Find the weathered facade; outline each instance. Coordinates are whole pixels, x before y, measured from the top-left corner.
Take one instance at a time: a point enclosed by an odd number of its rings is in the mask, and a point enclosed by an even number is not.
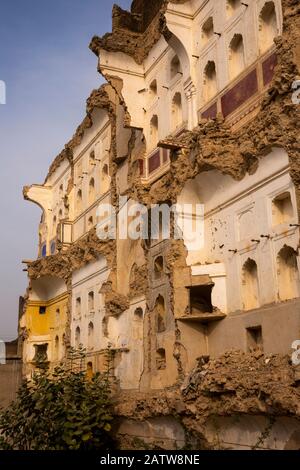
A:
[[[107,347],[114,352],[114,374],[119,390],[115,409],[121,421],[118,431],[124,447],[141,447],[143,442],[170,448],[177,446],[252,448],[300,448],[299,370],[291,363],[292,343],[300,337],[299,207],[299,106],[292,99],[292,84],[299,76],[300,49],[299,22],[300,6],[296,0],[251,0],[246,3],[235,0],[140,1],[134,0],[130,12],[113,7],[113,32],[91,40],[90,48],[99,58],[98,70],[108,82],[88,98],[86,117],[60,155],[54,160],[44,184],[24,188],[25,198],[38,204],[42,210],[38,260],[28,262],[29,285],[20,327],[23,344],[24,373],[30,374],[40,356],[54,364],[63,359],[68,343],[77,348],[81,343],[87,350],[87,371],[92,373],[103,368]],[[99,217],[98,206],[110,203],[117,213],[140,202],[150,209],[153,204],[204,205],[203,240],[196,248],[185,235],[180,239],[150,236],[148,240],[125,238],[99,240],[96,227],[107,227],[109,215]],[[186,217],[193,221],[196,216],[193,209]]]

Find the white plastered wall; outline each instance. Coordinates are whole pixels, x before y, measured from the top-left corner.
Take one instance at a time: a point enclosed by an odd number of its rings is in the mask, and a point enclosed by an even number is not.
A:
[[[73,241],[75,241],[89,231],[97,222],[96,212],[99,202],[105,203],[109,202],[110,176],[110,169],[109,165],[110,161],[111,135],[111,127],[107,112],[104,110],[96,108],[92,114],[93,126],[85,131],[82,141],[74,150],[74,180],[75,186],[72,191],[72,219],[74,219],[73,236]],[[90,198],[89,188],[91,180],[94,180],[94,198]],[[81,210],[78,203],[78,192],[81,191],[82,197]],[[90,159],[92,152],[94,152],[95,160]]]
[[[76,328],[80,327],[80,342],[84,348],[88,349],[88,326],[91,321],[94,327],[94,341],[93,352],[98,351],[107,347],[107,341],[103,334],[103,319],[105,314],[104,301],[103,295],[99,292],[104,282],[107,281],[109,274],[106,261],[104,257],[100,257],[98,261],[86,265],[73,273],[72,280],[72,309],[71,332],[71,344],[75,347],[75,336]],[[88,298],[89,292],[94,292],[94,309],[89,311]],[[81,298],[81,309],[80,314],[76,312],[76,299]]]
[[[181,5],[169,3],[166,16],[168,28],[179,38],[187,53],[191,64],[190,76],[196,90],[195,95],[198,109],[205,105],[202,92],[203,84],[203,71],[208,61],[214,61],[216,66],[218,91],[223,90],[230,82],[228,66],[229,46],[231,40],[235,34],[242,34],[244,42],[245,62],[245,69],[251,65],[259,56],[258,38],[259,16],[264,4],[269,0],[258,0],[246,1],[247,7],[241,4],[230,17],[228,13],[227,0],[194,0]],[[214,31],[222,36],[215,34],[204,44],[201,38],[203,25],[209,17],[213,17]],[[282,12],[280,0],[273,0],[276,12],[278,33],[282,33]]]
[[[243,180],[238,181],[215,170],[198,175],[196,179],[187,183],[178,200],[182,204],[197,201],[204,204],[205,219],[204,232],[204,247],[189,253],[187,259],[188,264],[192,265],[193,274],[210,274],[215,282],[214,295],[215,305],[225,312],[232,312],[242,309],[242,267],[249,257],[256,262],[258,268],[259,292],[259,305],[264,305],[278,301],[277,256],[282,247],[286,245],[298,251],[299,229],[295,226],[290,226],[298,223],[295,189],[290,177],[288,157],[284,150],[276,148],[268,155],[260,159],[259,166],[255,174],[245,176]],[[275,225],[272,216],[272,202],[275,197],[286,192],[290,193],[293,209],[293,216],[283,224]],[[226,275],[226,295],[224,295],[224,281]],[[227,296],[227,308],[223,302]]]

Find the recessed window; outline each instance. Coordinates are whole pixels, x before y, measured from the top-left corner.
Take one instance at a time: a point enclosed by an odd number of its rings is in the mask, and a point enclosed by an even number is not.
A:
[[[46,306],[40,306],[39,309],[39,314],[42,315],[46,314]]]
[[[211,299],[212,295],[212,291],[213,285],[212,284],[208,285],[202,285],[194,286],[190,288],[190,304],[191,314],[195,315],[211,313],[213,312],[212,300]]]
[[[293,218],[294,214],[290,191],[289,191],[282,193],[274,198],[272,202],[272,212],[273,226],[279,225],[285,223],[289,221]]]
[[[157,80],[153,80],[150,85],[149,90],[150,88],[150,92],[153,97],[157,95]]]
[[[67,348],[66,339],[66,337],[65,332],[62,337],[62,356],[65,356]]]
[[[41,255],[42,257],[46,257],[47,253],[47,248],[46,244],[43,244],[41,248]]]
[[[181,93],[177,92],[174,96],[172,102],[172,130],[176,130],[179,126],[181,126],[183,121],[182,104],[182,100]]]
[[[55,314],[56,318],[56,323],[59,323],[60,319],[60,309],[58,309],[60,308],[56,309],[56,316]]]
[[[256,262],[252,259],[248,258],[248,260],[244,263],[242,271],[242,283],[243,305],[243,310],[250,310],[259,307],[259,292],[258,273],[257,266]]]
[[[176,76],[179,77],[179,75],[182,75],[181,66],[181,64],[178,56],[177,55],[173,57],[173,58],[170,65],[170,69],[171,79],[175,78]]]
[[[229,48],[229,76],[231,80],[238,76],[245,68],[244,44],[243,40],[243,36],[240,34],[235,34],[230,43]]]
[[[131,333],[132,331],[132,339],[134,342],[137,341],[141,342],[143,339],[143,323],[144,313],[142,308],[140,307],[139,307],[134,310],[132,326]]]
[[[89,183],[89,202],[92,203],[95,201],[95,182],[94,178],[91,178],[90,182]]]
[[[77,327],[75,331],[75,348],[78,349],[79,349],[81,342],[81,332],[80,327]]]
[[[209,17],[205,22],[202,27],[202,36],[201,34],[202,41],[202,45],[205,45],[214,35],[214,29],[213,18],[211,17]]]
[[[265,4],[260,13],[259,18],[259,49],[260,53],[264,53],[266,51],[272,46],[274,45],[274,39],[278,34],[277,20],[275,6],[273,1],[269,1],[265,3]]]
[[[64,189],[63,188],[63,184],[61,184],[59,188],[59,194],[60,198],[63,198]]]
[[[102,169],[102,173],[104,177],[107,177],[109,172],[109,168],[107,164],[104,164]]]
[[[154,115],[151,120],[150,123],[150,144],[151,148],[156,147],[158,142],[158,116],[156,115]]]
[[[154,260],[154,275],[155,279],[159,279],[162,277],[164,269],[164,263],[163,258],[161,255]]]
[[[55,337],[54,350],[54,359],[57,361],[59,358],[59,337],[57,336]]]
[[[88,326],[88,349],[90,349],[90,350],[94,348],[94,326],[92,322],[90,322]]]
[[[89,311],[93,311],[95,307],[95,302],[94,293],[92,290],[90,293],[89,291],[88,298],[88,305]]]
[[[165,370],[166,368],[166,354],[165,349],[161,348],[156,351],[156,366],[157,370]]]
[[[34,344],[35,351],[35,355],[33,359],[33,362],[39,363],[43,363],[48,362],[48,357],[47,353],[48,349],[48,343],[44,343],[46,344]]]
[[[102,332],[104,337],[107,338],[108,338],[108,318],[109,317],[105,316],[102,321]]]
[[[278,296],[280,301],[288,300],[300,297],[300,282],[298,265],[297,260],[297,254],[295,250],[291,247],[285,245],[278,254],[277,259],[278,267],[277,265],[278,285]]]
[[[143,319],[143,309],[140,307],[139,307],[135,309],[134,314],[134,320],[138,321],[142,321]]]
[[[204,70],[203,90],[203,94],[204,100],[206,103],[208,101],[216,95],[217,91],[217,84],[216,69],[215,62],[213,61],[209,61],[206,66]]]
[[[165,331],[166,329],[166,313],[165,302],[164,298],[160,295],[159,295],[156,301],[154,311],[155,309],[156,323],[156,329],[157,333],[161,333]]]
[[[226,11],[227,13],[227,17],[230,17],[234,15],[240,7],[241,5],[241,0],[227,0]]]
[[[248,352],[259,349],[262,350],[263,348],[263,343],[262,330],[261,326],[257,326],[253,327],[250,327],[246,329],[247,337],[247,346]]]
[[[94,226],[94,221],[93,216],[90,216],[88,219],[88,230],[92,229]]]
[[[95,162],[95,152],[93,151],[91,151],[89,157],[89,162],[91,166],[94,166]]]
[[[76,299],[75,308],[76,314],[79,315],[81,314],[81,297],[77,297]]]
[[[50,245],[50,249],[51,255],[54,255],[56,251],[56,242],[54,241],[52,241]]]
[[[79,214],[82,212],[82,191],[80,190],[78,190],[76,198],[76,213]]]

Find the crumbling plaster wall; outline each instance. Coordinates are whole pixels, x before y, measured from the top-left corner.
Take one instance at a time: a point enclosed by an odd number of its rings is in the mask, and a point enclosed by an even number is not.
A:
[[[71,212],[71,219],[74,219],[73,236],[74,241],[84,235],[88,230],[96,225],[96,217],[97,207],[100,201],[110,203],[110,174],[109,156],[111,148],[111,127],[109,121],[109,117],[105,109],[96,108],[92,113],[93,123],[92,127],[87,129],[81,142],[74,150],[74,187],[70,196],[72,200]],[[79,208],[78,197],[79,190],[81,193],[81,203]]]
[[[89,275],[99,256],[103,255],[107,263],[107,269],[110,269],[100,283],[100,277],[95,273],[98,283],[95,290],[95,299],[104,297],[100,314],[94,319],[95,341],[94,351],[88,351],[89,359],[93,360],[94,371],[101,366],[103,361],[93,357],[109,346],[115,353],[115,363],[116,373],[121,385],[127,388],[137,388],[143,368],[143,318],[136,318],[135,311],[140,307],[145,313],[145,292],[141,281],[147,277],[144,252],[139,243],[132,243],[127,240],[109,241],[102,241],[97,237],[96,230],[92,228],[88,233],[85,225],[82,233],[83,237],[78,240],[75,232],[75,242],[53,256],[29,263],[28,267],[30,280],[39,279],[44,276],[56,275],[66,281],[69,295],[68,320],[66,325],[67,343],[74,345],[76,329],[79,325],[81,334],[80,340],[84,347],[88,346],[87,329],[91,319],[91,312],[87,311],[86,292],[91,286],[91,280]],[[78,129],[70,145],[72,149],[72,168],[74,176],[69,187],[68,197],[72,205],[74,189],[78,187],[76,162],[85,158],[83,171],[87,169],[90,152],[94,150],[96,159],[100,157],[97,147],[97,138],[103,126],[103,116],[108,108],[109,119],[104,125],[108,139],[103,139],[109,161],[110,197],[102,202],[112,201],[118,207],[117,195],[121,190],[115,186],[118,167],[126,157],[136,131],[123,129],[123,109],[116,99],[116,93],[106,85],[97,92],[93,92],[87,104],[88,117]],[[81,320],[76,317],[76,299],[83,290]],[[48,179],[59,170],[65,161],[59,156],[56,164],[50,168]],[[134,279],[130,279],[130,271],[136,259],[138,262],[134,274]],[[104,110],[97,115],[98,106]],[[118,109],[118,120],[116,116],[116,109]],[[131,328],[133,324],[137,328]]]
[[[44,276],[56,276],[62,279],[67,283],[69,299],[68,306],[68,319],[66,326],[67,343],[70,343],[71,327],[71,302],[72,286],[71,281],[72,273],[89,263],[97,260],[100,254],[104,255],[108,261],[110,266],[114,263],[114,241],[100,241],[96,234],[96,230],[93,228],[83,236],[85,237],[61,251],[61,246],[55,255],[41,259],[28,264],[28,274],[30,279],[38,279]],[[68,161],[71,168],[72,177],[69,181],[67,197],[67,202],[68,206],[72,205],[72,200],[74,188],[74,168],[73,164],[74,152],[82,144],[86,131],[90,129],[93,125],[93,116],[97,122],[97,116],[93,115],[94,110],[100,108],[108,113],[112,137],[107,143],[112,150],[108,152],[106,158],[108,158],[110,164],[111,172],[114,164],[112,157],[115,153],[115,139],[116,135],[115,130],[115,93],[109,86],[105,85],[98,90],[94,90],[87,102],[87,115],[82,124],[78,127],[74,136],[70,142],[66,145],[65,149],[55,160],[51,166],[45,182],[46,186],[51,179],[55,178],[56,173],[61,171],[60,168]],[[110,185],[112,197],[114,197],[114,184],[112,181]],[[24,194],[26,199],[30,199],[28,193],[29,189],[25,188]],[[27,306],[25,301],[24,312]],[[113,290],[108,287],[108,291]],[[24,317],[21,322],[24,323]]]
[[[180,430],[185,434],[184,443],[178,446],[194,449],[218,449],[227,448],[240,449],[299,449],[300,444],[299,397],[299,371],[292,366],[288,356],[264,355],[261,351],[250,354],[236,352],[228,352],[217,359],[209,361],[201,359],[180,389],[172,389],[156,392],[136,393],[133,399],[129,392],[124,391],[116,398],[115,411],[120,420],[119,437],[121,447],[127,449],[141,449],[154,448],[158,445],[168,449],[175,445]],[[155,428],[165,417],[165,434],[173,441],[161,443],[160,435],[155,433]],[[174,430],[174,417],[177,423]]]
[[[300,47],[299,40],[299,4],[294,0],[283,0],[283,35],[275,40],[278,63],[271,87],[266,94],[260,112],[255,120],[235,133],[219,118],[214,121],[201,121],[197,127],[175,139],[165,140],[162,145],[172,144],[170,171],[150,186],[142,184],[135,169],[134,145],[139,139],[128,132],[129,152],[127,163],[124,158],[126,152],[122,151],[122,161],[118,161],[116,153],[116,136],[112,139],[112,200],[116,201],[118,183],[114,176],[121,173],[121,167],[131,182],[126,186],[121,175],[120,190],[135,200],[148,204],[165,201],[176,202],[187,182],[195,178],[204,171],[216,170],[231,177],[236,181],[242,181],[246,175],[255,173],[261,159],[268,155],[275,146],[287,151],[290,167],[290,175],[294,184],[298,211],[299,207],[299,193],[298,136],[299,108],[291,103],[291,84],[299,74]],[[206,370],[199,369],[200,378],[188,398],[184,398],[177,392],[166,391],[155,396],[153,400],[146,394],[144,398],[130,397],[126,404],[119,404],[115,411],[121,416],[143,419],[157,415],[168,415],[178,412],[186,427],[204,437],[206,420],[209,416],[240,413],[287,415],[299,416],[295,371],[286,359],[274,357],[270,366],[266,358],[235,354],[232,361],[225,356],[220,363],[212,361]],[[122,264],[122,257],[117,261],[115,254],[117,250],[114,242],[100,242],[93,231],[62,254],[58,254],[48,262],[39,261],[28,266],[30,275],[35,276],[52,269],[67,279],[73,270],[94,259],[101,253],[105,255],[112,270],[110,278],[105,288],[105,302],[108,315],[121,315],[130,309],[130,295],[118,293],[117,276],[118,262]],[[183,381],[186,372],[192,368],[196,358],[209,352],[205,343],[208,332],[206,328],[199,326],[195,339],[201,335],[199,350],[192,345],[190,358],[186,352],[184,342],[193,337],[195,330],[188,325],[179,326],[175,320],[175,333],[170,342],[170,354],[176,365],[172,371],[170,381],[160,382],[161,387],[175,384],[178,378]],[[183,277],[191,277],[191,271],[186,261],[188,254],[182,242],[170,242],[165,251],[167,283],[169,287],[168,300],[171,312],[179,301],[181,284],[177,272]],[[139,48],[135,47],[141,36],[129,33],[130,39],[125,52],[134,57],[137,64],[141,64],[161,35],[158,20],[154,20]],[[155,292],[150,280],[146,275],[142,284],[143,292],[147,292],[144,337],[148,338],[154,327],[150,320]],[[115,32],[105,39],[105,48],[110,52],[124,48],[124,39]],[[127,124],[138,115],[130,116],[122,92],[122,84],[116,85],[117,79],[109,77],[115,91],[124,107],[124,120]],[[152,384],[156,389],[158,382],[149,369],[145,388]],[[98,54],[104,42],[94,39],[91,46]],[[143,244],[146,263],[150,266],[151,250]],[[145,360],[153,347],[151,342],[145,345]],[[245,368],[251,368],[251,375],[245,373]],[[222,330],[222,322],[217,326]],[[230,341],[223,346],[228,348]],[[182,305],[188,305],[184,299]]]
[[[297,69],[299,62],[297,58],[298,36],[296,35],[295,22],[298,6],[295,2],[283,2],[284,20],[283,36],[276,39],[276,50],[278,58],[278,65],[275,70],[275,75],[270,89],[266,95],[259,114],[256,120],[234,133],[230,129],[220,118],[213,122],[202,121],[193,132],[183,134],[180,138],[167,140],[161,145],[170,145],[175,149],[172,153],[170,172],[149,186],[141,184],[138,178],[132,178],[130,194],[134,199],[148,204],[167,201],[176,202],[180,194],[187,182],[203,171],[217,170],[237,181],[242,181],[247,173],[254,174],[259,164],[259,160],[272,152],[272,148],[281,147],[289,156],[290,173],[295,189],[295,198],[299,209],[299,187],[297,173],[297,122],[299,110],[291,101],[291,84],[297,76]],[[187,304],[187,299],[181,301],[180,280],[176,285],[172,282],[176,277],[176,271],[181,268],[182,278],[185,272],[190,276],[190,271],[186,264],[186,254],[183,249],[182,259],[180,259],[179,243],[170,244],[170,257],[176,253],[175,262],[171,261],[169,275],[174,291],[171,297],[175,296],[175,307],[181,304],[183,311]],[[294,236],[292,244],[297,249],[297,231],[293,230]],[[179,330],[191,332],[192,328],[185,324]],[[206,336],[205,328],[198,326],[204,340]],[[274,288],[267,302],[274,299]],[[284,343],[285,352],[288,348],[288,338]],[[208,350],[203,345],[203,352]],[[291,44],[293,40],[293,48],[291,52]],[[296,309],[294,315],[296,323]],[[205,346],[205,341],[201,342]],[[286,130],[283,134],[282,129]]]
[[[72,335],[71,342],[72,346],[76,348],[76,329],[80,328],[80,342],[87,351],[89,355],[89,359],[98,352],[107,347],[107,341],[104,336],[103,331],[103,319],[105,315],[104,301],[103,296],[100,291],[103,284],[107,281],[109,274],[109,270],[107,267],[105,257],[100,257],[99,259],[86,265],[72,273],[72,322],[71,331]],[[89,331],[89,327],[92,322],[93,327],[93,331]],[[78,299],[80,299],[80,307],[77,306]],[[88,298],[93,293],[92,301]]]
[[[241,181],[237,181],[216,171],[203,172],[194,179],[187,183],[178,199],[180,204],[204,204],[204,215],[203,246],[198,250],[189,251],[187,263],[192,266],[193,274],[206,274],[214,277],[215,264],[223,264],[227,283],[227,304],[224,304],[222,287],[216,277],[214,291],[220,290],[218,297],[220,304],[213,304],[226,313],[244,309],[242,297],[243,266],[249,257],[257,263],[260,288],[258,305],[264,305],[280,300],[278,291],[277,260],[278,254],[284,245],[291,246],[296,252],[299,244],[298,215],[294,185],[289,174],[289,163],[287,154],[281,149],[275,148],[261,162],[254,175],[246,175]],[[293,213],[289,214],[287,220],[279,224],[274,219],[273,201],[282,194],[289,194],[291,203],[293,207]],[[197,265],[207,265],[201,267]]]

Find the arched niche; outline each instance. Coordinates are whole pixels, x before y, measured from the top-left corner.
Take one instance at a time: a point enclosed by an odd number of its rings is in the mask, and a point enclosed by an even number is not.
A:
[[[94,326],[93,322],[90,322],[88,326],[88,349],[91,350],[94,348]]]
[[[163,296],[159,295],[157,298],[155,305],[154,312],[155,310],[155,315],[156,329],[157,333],[161,333],[165,331],[166,331],[166,311],[165,300]]]
[[[172,100],[172,113],[171,117],[172,125],[172,130],[175,130],[182,125],[183,120],[182,99],[181,93],[177,92],[174,96]]]
[[[78,326],[75,331],[75,348],[78,349],[79,349],[81,342],[81,331],[79,326]]]
[[[216,95],[217,91],[217,83],[216,66],[214,61],[208,61],[204,69],[203,80],[203,97],[205,102],[209,101],[212,98]]]
[[[297,260],[297,254],[295,250],[289,246],[285,245],[279,252],[277,256],[277,265],[278,287],[278,296],[281,301],[297,298],[300,296],[300,282],[298,265]]]
[[[267,1],[264,5],[260,13],[259,18],[259,51],[261,54],[265,52],[269,49],[274,45],[274,39],[278,34],[277,18],[275,5],[273,1]]]
[[[242,287],[243,309],[246,310],[251,310],[259,307],[259,290],[258,271],[256,261],[250,258],[244,263],[242,270]]]
[[[244,40],[242,34],[235,34],[232,39],[229,45],[229,59],[228,63],[229,69],[229,77],[231,81],[240,74],[245,68],[245,61]]]

